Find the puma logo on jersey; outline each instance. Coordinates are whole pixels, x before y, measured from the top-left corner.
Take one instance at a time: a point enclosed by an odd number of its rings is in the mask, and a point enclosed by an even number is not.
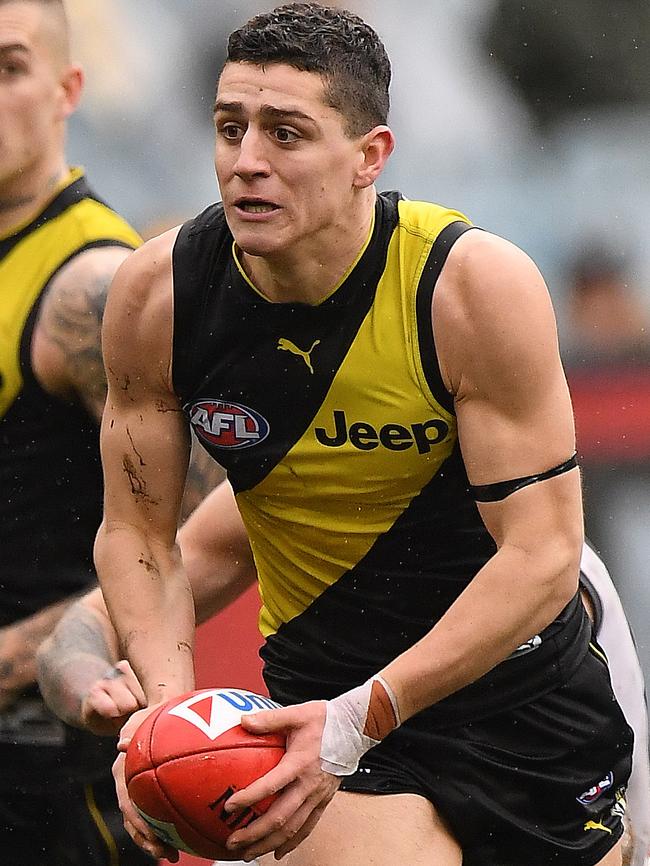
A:
[[[343,446],[348,440],[354,448],[366,451],[373,450],[380,446],[392,451],[402,451],[410,449],[415,445],[419,454],[427,454],[432,446],[443,441],[449,433],[449,426],[441,419],[432,419],[425,422],[413,424],[409,427],[396,423],[386,423],[378,430],[368,422],[355,422],[349,425],[344,411],[336,409],[333,413],[334,430],[330,432],[323,427],[315,427],[315,436],[319,443],[327,447],[335,448]]]
[[[291,341],[285,338],[280,338],[278,342],[277,349],[280,350],[287,351],[303,359],[312,375],[314,371],[311,361],[311,354],[316,346],[320,344],[320,340],[315,340],[309,350],[304,351],[299,348]]]

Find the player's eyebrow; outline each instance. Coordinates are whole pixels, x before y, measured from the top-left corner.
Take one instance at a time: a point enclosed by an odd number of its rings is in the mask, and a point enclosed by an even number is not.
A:
[[[280,108],[269,105],[262,105],[259,111],[260,115],[269,119],[280,120],[289,120],[293,119],[306,121],[312,123],[316,123],[315,119],[311,116],[300,110],[295,108]],[[220,112],[234,114],[240,114],[244,113],[244,105],[240,102],[229,102],[217,100],[214,107],[215,113]]]
[[[18,51],[26,54],[30,53],[28,47],[22,43],[7,43],[3,44],[0,44],[0,54],[10,53],[16,51]]]

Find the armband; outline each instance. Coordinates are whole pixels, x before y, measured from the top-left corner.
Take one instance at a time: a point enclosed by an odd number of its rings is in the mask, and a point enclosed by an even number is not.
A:
[[[401,723],[396,697],[387,682],[381,676],[374,676],[365,683],[326,703],[326,720],[322,736],[320,756],[322,770],[337,776],[351,775],[357,770],[360,759],[367,751],[378,743]]]
[[[527,486],[552,478],[569,471],[578,465],[577,456],[575,452],[571,458],[559,465],[541,473],[486,485],[471,486],[470,490],[476,502],[488,502],[501,501],[517,491]]]

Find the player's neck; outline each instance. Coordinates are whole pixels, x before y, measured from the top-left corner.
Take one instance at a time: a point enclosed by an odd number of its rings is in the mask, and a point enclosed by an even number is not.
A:
[[[64,162],[48,164],[27,174],[22,173],[17,177],[0,185],[0,236],[9,236],[35,218],[52,198],[68,173],[68,169]]]
[[[367,243],[373,223],[375,199],[374,194],[367,197],[356,218],[341,225],[336,225],[312,238],[306,238],[289,249],[273,256],[249,256],[239,251],[240,261],[248,277],[258,290],[271,301],[278,303],[288,303],[295,302],[316,305],[332,294],[344,280],[355,264]]]

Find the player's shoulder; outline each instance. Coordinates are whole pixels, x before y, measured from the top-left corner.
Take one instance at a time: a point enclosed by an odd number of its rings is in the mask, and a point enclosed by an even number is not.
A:
[[[472,314],[485,314],[489,319],[504,308],[532,310],[535,304],[540,303],[546,308],[549,302],[548,289],[536,264],[526,252],[514,243],[493,233],[479,229],[473,229],[462,234],[456,241],[451,249],[442,274],[439,299],[465,309]]]
[[[181,227],[177,226],[148,240],[126,258],[119,268],[111,290],[111,294],[123,295],[129,306],[137,305],[158,291],[164,291],[171,286],[172,273],[171,264],[172,251]]]

